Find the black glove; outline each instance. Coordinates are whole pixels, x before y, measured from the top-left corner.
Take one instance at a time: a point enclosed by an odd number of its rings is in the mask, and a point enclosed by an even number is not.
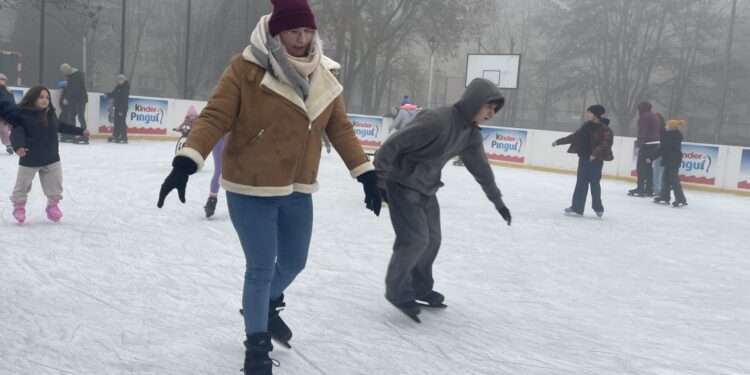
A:
[[[502,217],[507,223],[509,226],[511,225],[512,217],[510,212],[508,208],[507,207],[503,207],[498,210],[498,211]]]
[[[387,190],[383,188],[381,188],[379,189],[381,194],[382,200],[384,203],[388,204],[388,199]]]
[[[382,203],[382,196],[377,184],[378,180],[376,172],[372,171],[369,171],[356,178],[363,185],[365,197],[366,208],[372,210],[378,217],[380,212]]]
[[[173,168],[171,172],[167,177],[161,187],[159,194],[159,199],[157,205],[158,208],[162,208],[166,197],[172,190],[177,189],[179,198],[182,203],[186,203],[185,194],[186,185],[189,176],[197,171],[197,164],[189,158],[184,156],[176,156],[174,159],[172,164]]]

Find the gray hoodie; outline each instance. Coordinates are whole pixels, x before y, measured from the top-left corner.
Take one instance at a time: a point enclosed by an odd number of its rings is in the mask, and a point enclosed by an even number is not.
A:
[[[411,122],[409,126],[393,134],[376,153],[374,162],[382,188],[388,179],[394,182],[429,196],[433,195],[444,185],[441,181],[441,170],[450,159],[456,156],[460,156],[468,170],[482,187],[487,196],[498,210],[503,207],[502,195],[495,182],[494,175],[485,154],[481,129],[473,120],[484,104],[497,101],[501,103],[497,110],[504,104],[504,99],[498,88],[489,81],[482,79],[475,79],[470,84],[460,100],[453,106],[424,111]]]

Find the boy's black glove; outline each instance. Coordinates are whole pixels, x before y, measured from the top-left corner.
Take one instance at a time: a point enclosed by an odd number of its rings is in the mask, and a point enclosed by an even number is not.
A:
[[[383,199],[379,188],[378,187],[378,180],[376,172],[372,171],[369,171],[357,177],[357,180],[364,185],[363,186],[365,197],[366,208],[372,210],[378,217],[381,209]]]
[[[164,181],[160,189],[157,207],[162,208],[166,197],[172,190],[177,189],[179,198],[182,203],[186,203],[185,194],[186,186],[189,176],[197,171],[197,164],[189,158],[184,156],[176,156],[172,162],[173,169]]]
[[[505,207],[500,208],[498,211],[503,218],[507,223],[509,226],[511,225],[512,217],[510,212],[508,208],[504,206]]]
[[[381,194],[382,200],[384,203],[388,204],[388,199],[387,190],[382,188],[379,189]]]

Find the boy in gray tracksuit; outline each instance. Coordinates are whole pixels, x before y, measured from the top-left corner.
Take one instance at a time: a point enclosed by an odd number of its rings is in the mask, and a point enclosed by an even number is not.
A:
[[[441,241],[440,214],[436,193],[443,185],[441,181],[441,170],[448,161],[456,156],[460,156],[468,170],[482,187],[485,193],[506,222],[510,225],[512,216],[502,200],[502,195],[495,182],[494,175],[485,154],[481,130],[478,125],[491,119],[504,105],[504,99],[497,87],[487,80],[475,79],[470,84],[460,100],[452,106],[425,111],[415,118],[408,127],[393,134],[377,152],[374,162],[378,174],[380,187],[384,189],[396,238],[386,278],[386,299],[419,323],[420,306],[443,307],[443,296],[433,290],[432,265],[437,255]]]

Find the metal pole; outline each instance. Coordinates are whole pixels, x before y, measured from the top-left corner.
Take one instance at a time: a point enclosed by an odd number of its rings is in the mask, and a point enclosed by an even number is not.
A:
[[[46,0],[40,0],[40,31],[39,54],[39,58],[38,62],[39,66],[38,77],[38,82],[40,85],[43,84],[44,78],[44,61],[45,39],[45,32]]]
[[[720,139],[721,129],[723,125],[725,112],[727,92],[728,90],[728,80],[731,56],[731,52],[733,40],[735,19],[736,17],[737,0],[733,0],[733,3],[730,22],[729,31],[727,42],[722,87],[722,93],[718,117],[719,117],[714,136],[714,142],[719,143]]]
[[[433,78],[434,64],[434,51],[431,50],[430,65],[429,74],[428,95],[427,100],[427,104],[426,106],[428,109],[431,108],[432,98]]]
[[[119,74],[125,74],[125,59],[126,37],[126,13],[127,7],[126,0],[122,0],[121,19],[121,36],[120,57],[120,61]]]
[[[86,57],[87,49],[87,45],[86,47],[87,39],[85,35],[83,38],[83,58],[82,69],[85,74],[87,71],[87,61]]]
[[[186,35],[185,44],[184,67],[184,78],[183,76],[184,84],[184,92],[183,97],[188,100],[189,82],[188,84],[189,67],[190,45],[191,12],[192,0],[187,0],[187,12]]]

